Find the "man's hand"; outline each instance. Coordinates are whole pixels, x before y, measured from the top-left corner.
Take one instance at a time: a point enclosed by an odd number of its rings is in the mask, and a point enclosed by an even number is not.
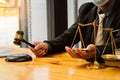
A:
[[[86,47],[88,48],[83,49],[79,48],[71,49],[70,47],[66,46],[65,48],[68,53],[74,58],[78,58],[87,59],[95,57],[95,45],[91,44]]]
[[[38,57],[44,56],[48,50],[48,44],[43,42],[36,42],[38,41],[31,43],[36,46],[34,48],[30,47],[29,47],[32,52]]]

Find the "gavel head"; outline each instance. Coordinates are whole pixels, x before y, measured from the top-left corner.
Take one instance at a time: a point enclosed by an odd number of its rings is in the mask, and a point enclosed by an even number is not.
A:
[[[23,40],[23,35],[24,35],[23,31],[17,31],[15,36],[14,41],[13,43],[17,45],[20,45],[22,40]]]

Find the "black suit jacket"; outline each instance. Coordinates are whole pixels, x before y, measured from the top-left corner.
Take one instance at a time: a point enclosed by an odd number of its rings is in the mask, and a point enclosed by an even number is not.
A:
[[[74,37],[78,26],[78,22],[79,23],[85,24],[93,22],[94,20],[98,21],[98,17],[97,12],[98,7],[94,5],[94,4],[90,2],[91,3],[86,3],[81,6],[79,10],[79,15],[76,23],[75,23],[68,29],[62,34],[55,39],[50,41],[44,41],[47,42],[51,47],[49,51],[49,54],[56,53],[60,52],[65,51],[65,46],[71,46]],[[119,31],[113,33],[116,44],[118,48],[120,48],[120,6],[119,8],[120,1],[116,0],[115,6],[114,7],[111,13],[113,13],[108,17],[106,19],[106,23],[105,21],[104,27],[109,28],[113,28],[113,32],[115,30],[119,30]],[[85,48],[88,45],[93,43],[94,45],[93,32],[93,28],[94,30],[93,26],[87,26],[85,27],[81,27],[82,36],[85,44]],[[98,56],[99,58],[101,54],[105,46],[106,45],[101,45],[103,46],[96,46],[97,48]],[[105,51],[105,54],[110,54],[112,52],[110,40],[109,43]],[[110,32],[108,31],[104,31],[104,39],[106,43],[107,40]],[[78,33],[74,42],[74,44],[78,43],[81,39],[80,38],[79,33]]]

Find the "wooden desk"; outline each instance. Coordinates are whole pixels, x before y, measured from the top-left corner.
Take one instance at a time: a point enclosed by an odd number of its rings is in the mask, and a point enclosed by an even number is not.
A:
[[[6,63],[5,58],[0,58],[0,80],[120,80],[120,69],[118,68],[106,67],[108,68],[102,69],[88,69],[85,67],[81,67],[88,62],[84,61],[86,60],[72,58],[66,53],[62,54],[54,55],[50,57],[38,58],[34,58],[34,60],[33,61],[25,62],[7,62]],[[19,53],[23,52],[32,54],[31,53],[28,49],[10,49],[18,53]]]

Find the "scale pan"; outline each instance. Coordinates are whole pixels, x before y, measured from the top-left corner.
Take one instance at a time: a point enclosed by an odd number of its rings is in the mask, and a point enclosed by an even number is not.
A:
[[[102,58],[103,58],[105,62],[104,65],[107,66],[116,67],[120,67],[120,55],[107,54],[103,55],[102,54]]]

